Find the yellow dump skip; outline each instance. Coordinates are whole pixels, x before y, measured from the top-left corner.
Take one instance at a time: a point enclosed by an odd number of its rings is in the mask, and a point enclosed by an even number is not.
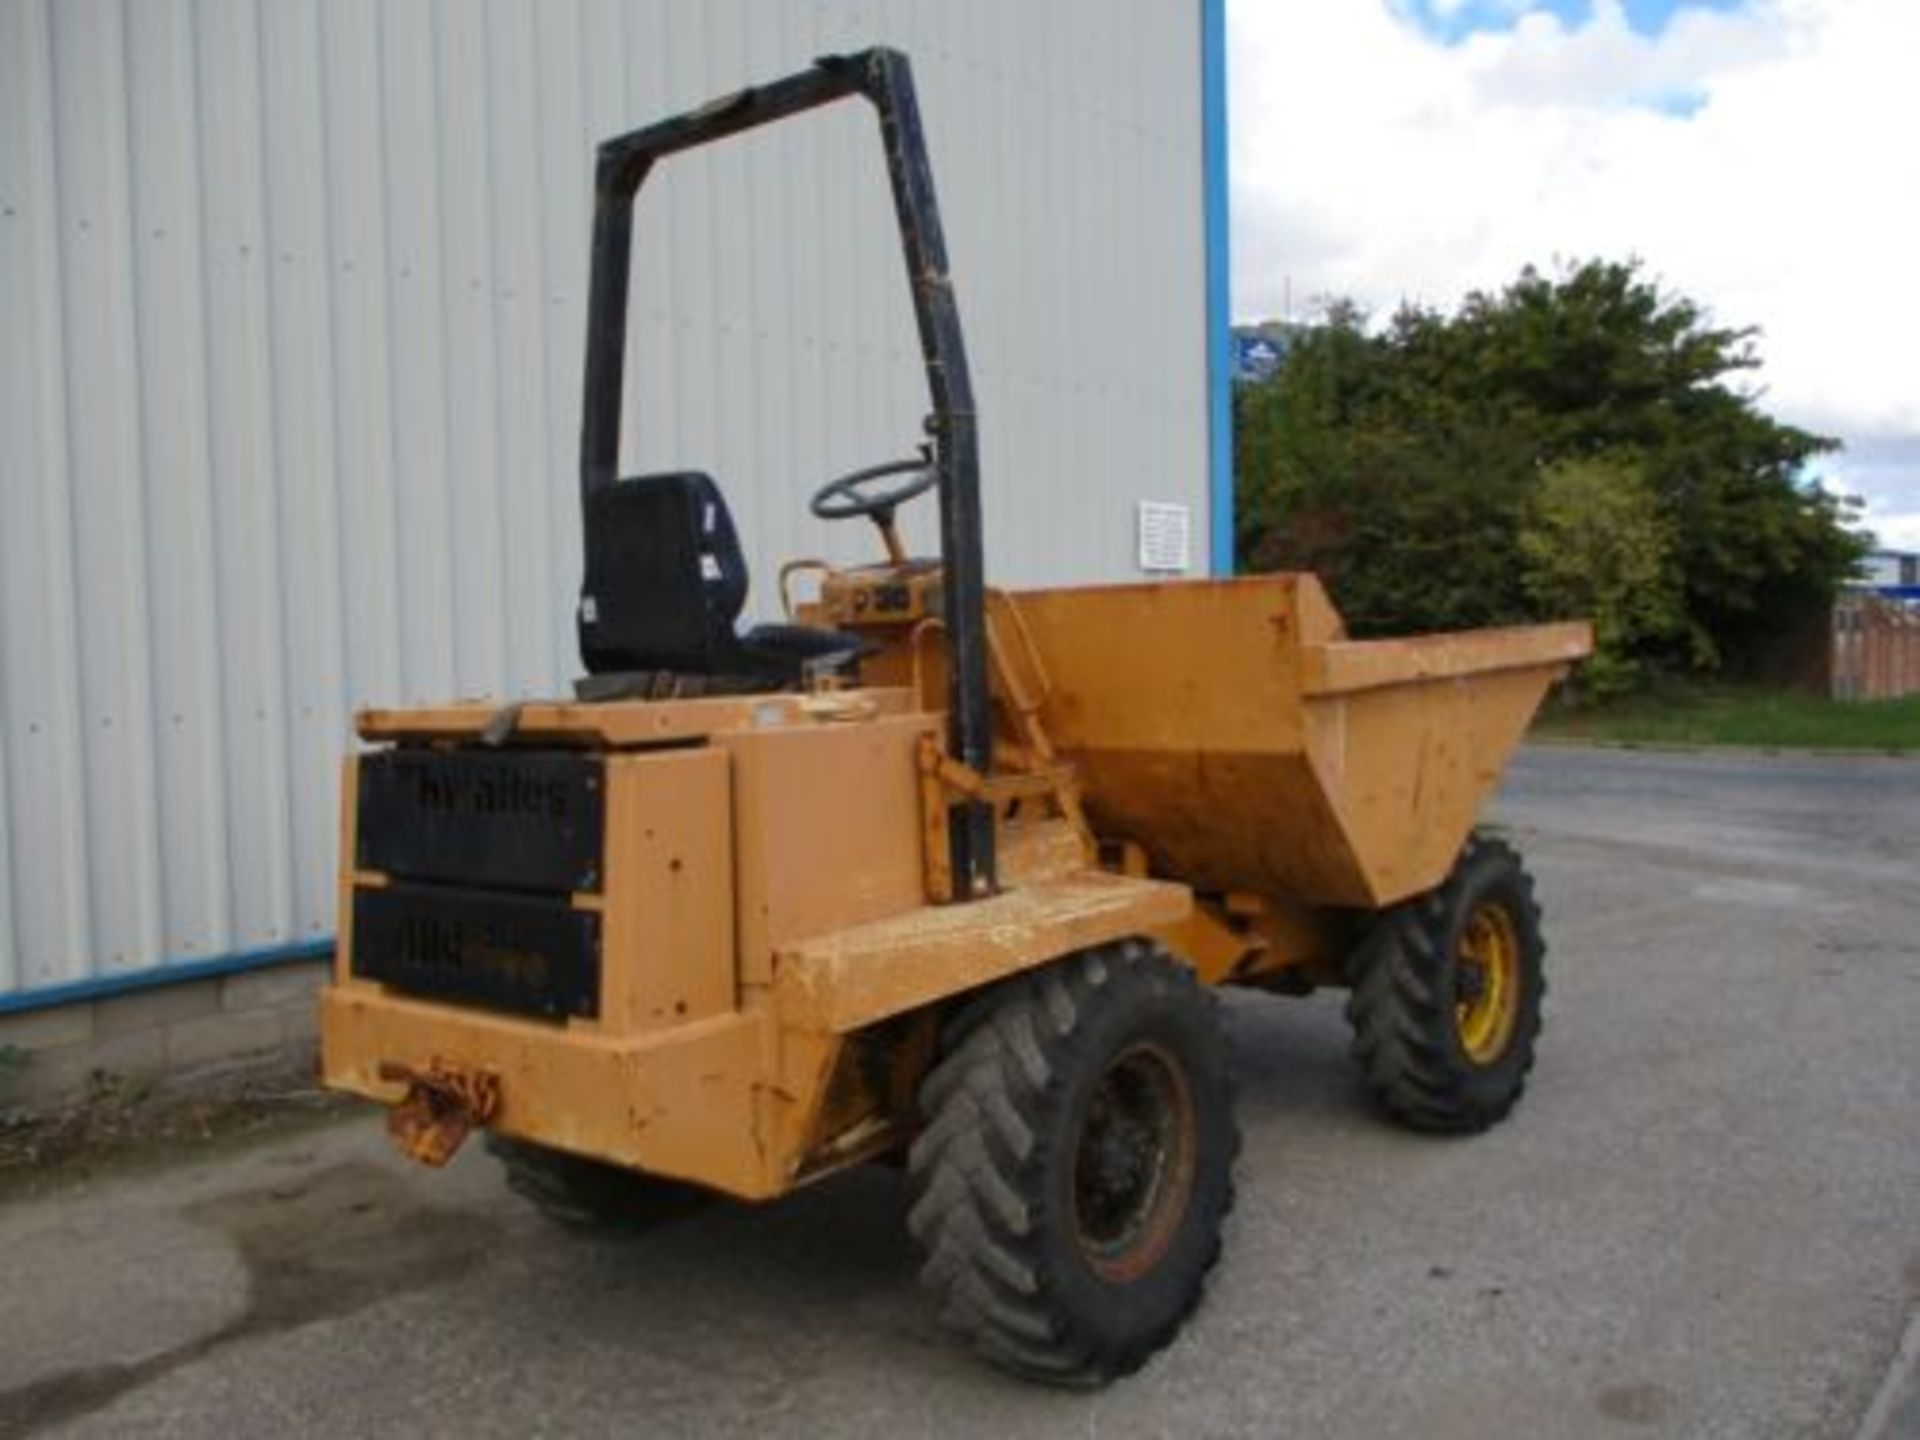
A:
[[[1077,764],[1096,831],[1141,844],[1158,872],[1203,890],[1285,895],[1315,905],[1380,906],[1439,884],[1550,684],[1591,649],[1590,627],[1575,623],[1352,642],[1316,578],[1297,574],[1220,581],[1021,592],[1011,597],[1045,671],[1044,723],[1063,755]]]

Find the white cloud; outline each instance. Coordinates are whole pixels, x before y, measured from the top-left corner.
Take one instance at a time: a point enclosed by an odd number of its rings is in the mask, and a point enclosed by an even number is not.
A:
[[[1920,436],[1890,438],[1872,436],[1861,438],[1822,467],[1833,488],[1842,493],[1856,495],[1864,501],[1863,522],[1875,532],[1882,546],[1920,552],[1920,451]]]
[[[1839,463],[1835,475],[1868,487],[1880,529],[1920,539],[1920,434],[1920,89],[1920,4],[1912,0],[1756,0],[1737,10],[1684,9],[1654,38],[1633,31],[1616,0],[1597,0],[1590,19],[1571,26],[1537,10],[1508,28],[1445,46],[1399,16],[1390,0],[1231,0],[1229,14],[1236,315],[1261,318],[1320,294],[1347,294],[1384,311],[1404,298],[1448,306],[1469,288],[1500,286],[1529,261],[1638,255],[1664,284],[1709,306],[1718,323],[1761,326],[1759,379],[1773,413],[1901,461],[1874,465]]]

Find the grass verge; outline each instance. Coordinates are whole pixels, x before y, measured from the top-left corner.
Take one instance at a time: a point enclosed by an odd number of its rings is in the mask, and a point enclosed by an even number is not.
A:
[[[1542,738],[1634,744],[1666,744],[1873,750],[1900,753],[1920,753],[1920,694],[1890,701],[1841,702],[1804,694],[1733,687],[1674,687],[1600,704],[1554,704],[1543,712],[1535,729]]]

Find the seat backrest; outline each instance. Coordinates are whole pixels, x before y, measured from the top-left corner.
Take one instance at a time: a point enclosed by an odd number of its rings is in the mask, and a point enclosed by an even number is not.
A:
[[[709,675],[732,664],[737,648],[733,628],[747,596],[747,570],[732,519],[718,485],[706,473],[684,472],[626,478],[591,495],[585,511],[585,571],[577,620],[582,660],[590,674],[650,669]]]

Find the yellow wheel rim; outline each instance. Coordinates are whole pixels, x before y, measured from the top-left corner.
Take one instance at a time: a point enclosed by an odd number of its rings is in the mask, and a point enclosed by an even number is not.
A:
[[[1519,1011],[1521,983],[1520,945],[1517,930],[1509,910],[1497,902],[1487,900],[1474,909],[1462,931],[1456,958],[1456,1023],[1463,1051],[1474,1064],[1489,1065],[1500,1059],[1511,1040]]]

